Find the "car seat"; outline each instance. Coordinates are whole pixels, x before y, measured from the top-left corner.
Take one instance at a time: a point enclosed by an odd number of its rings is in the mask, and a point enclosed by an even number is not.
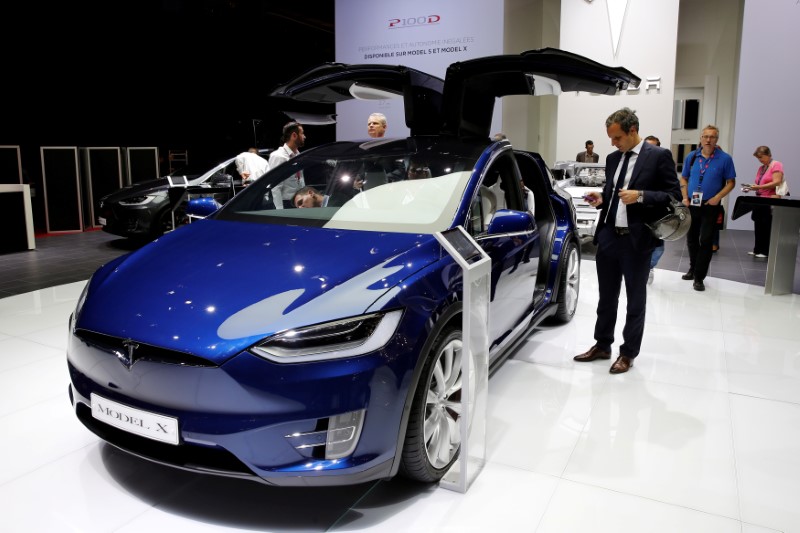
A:
[[[497,209],[497,197],[493,191],[488,187],[482,186],[480,187],[481,203],[481,207],[483,215],[483,223],[485,229],[489,224],[493,216]]]
[[[498,174],[497,179],[492,185],[488,187],[490,191],[494,194],[495,200],[495,211],[498,209],[506,209],[507,205],[505,193],[501,185],[501,180]]]

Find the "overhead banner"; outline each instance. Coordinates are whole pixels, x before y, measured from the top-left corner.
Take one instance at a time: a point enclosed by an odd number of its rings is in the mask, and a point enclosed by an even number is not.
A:
[[[483,56],[502,54],[503,36],[503,0],[408,0],[401,3],[384,0],[336,0],[335,22],[336,62],[352,64],[380,64],[405,65],[444,78],[447,67],[452,63]],[[367,139],[367,121],[370,113],[379,112],[387,116],[387,137],[404,137],[410,132],[405,124],[402,98],[386,100],[353,101],[337,104],[337,140]],[[498,101],[493,124],[499,124],[500,106]]]

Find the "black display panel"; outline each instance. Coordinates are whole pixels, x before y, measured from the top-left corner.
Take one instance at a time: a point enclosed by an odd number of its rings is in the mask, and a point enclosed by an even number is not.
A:
[[[87,200],[84,204],[92,207],[85,214],[85,224],[91,228],[97,225],[96,215],[99,211],[99,201],[104,196],[122,188],[120,150],[116,148],[87,148],[87,155],[90,181],[89,186],[91,203]]]
[[[442,231],[442,236],[454,247],[461,257],[465,259],[468,262],[472,262],[483,256],[482,255],[480,249],[475,242],[470,239],[462,232],[457,227],[443,232]]]
[[[128,170],[130,183],[135,183],[152,180],[159,177],[157,150],[156,148],[127,148],[128,166]]]
[[[19,150],[17,146],[0,146],[0,184],[21,184],[21,175],[19,157]]]
[[[9,192],[5,193],[0,193],[0,223],[4,229],[3,232],[3,237],[0,241],[0,254],[5,253],[28,250],[27,229],[25,224],[24,193],[20,192]]]
[[[684,118],[684,129],[690,130],[698,128],[699,118],[699,113],[700,101],[696,99],[685,99]]]
[[[41,154],[46,204],[47,226],[47,232],[82,231],[79,180],[77,158],[77,148],[71,147],[41,147]]]

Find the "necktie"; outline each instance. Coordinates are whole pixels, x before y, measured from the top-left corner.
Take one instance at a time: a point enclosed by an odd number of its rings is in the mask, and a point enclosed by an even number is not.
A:
[[[619,202],[618,193],[624,183],[627,172],[628,163],[631,155],[634,152],[630,151],[626,151],[622,160],[622,164],[614,190],[610,199],[611,203],[609,207],[606,219],[606,223],[610,222],[614,223]]]

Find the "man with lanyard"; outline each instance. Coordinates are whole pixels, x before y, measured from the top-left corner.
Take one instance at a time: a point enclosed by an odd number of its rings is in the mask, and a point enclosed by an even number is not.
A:
[[[288,161],[299,153],[299,149],[303,147],[305,142],[305,137],[302,125],[296,122],[289,122],[283,128],[282,135],[283,145],[271,153],[269,159],[269,166],[272,170],[279,165]],[[302,172],[298,172],[280,183],[273,190],[273,199],[276,209],[280,209],[294,207],[293,200],[296,193],[305,186],[304,178]]]
[[[722,208],[721,203],[723,199],[735,186],[735,170],[732,158],[718,147],[719,130],[716,126],[708,125],[703,130],[699,149],[690,153],[685,160],[680,180],[683,203],[691,209],[692,221],[687,236],[687,243],[690,259],[690,267],[688,272],[681,277],[685,280],[694,280],[693,287],[697,292],[705,290],[704,280],[708,273],[709,266],[713,255],[713,236],[715,227]]]

